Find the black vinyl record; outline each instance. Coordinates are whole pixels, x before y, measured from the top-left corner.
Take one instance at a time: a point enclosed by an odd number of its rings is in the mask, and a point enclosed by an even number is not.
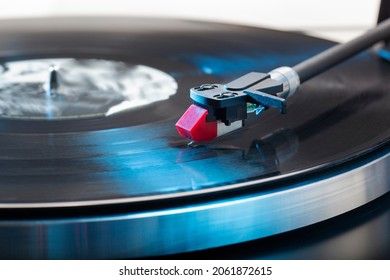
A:
[[[266,72],[280,66],[291,66],[328,48],[335,43],[299,34],[240,26],[177,20],[110,18],[52,18],[28,20],[6,20],[0,26],[0,53],[1,71],[5,77],[22,63],[71,60],[85,67],[96,62],[106,77],[109,66],[114,69],[109,78],[118,88],[131,90],[124,104],[125,109],[113,114],[107,114],[113,107],[114,91],[111,87],[101,95],[65,99],[68,105],[55,116],[26,115],[40,110],[34,102],[24,100],[23,82],[16,78],[12,85],[12,95],[2,100],[6,105],[17,92],[18,96],[13,106],[1,105],[0,132],[0,239],[2,258],[136,258],[194,251],[243,242],[275,235],[318,223],[355,209],[385,194],[389,190],[388,165],[390,86],[390,64],[368,50],[302,85],[298,92],[288,100],[287,115],[282,115],[271,109],[258,116],[251,116],[243,129],[224,136],[212,142],[187,146],[189,141],[179,136],[175,128],[175,123],[192,102],[188,95],[191,87],[207,83],[226,83],[251,71]],[[135,78],[127,85],[119,79],[124,71]],[[92,83],[86,75],[75,73],[83,85]],[[6,244],[12,237],[19,240],[13,249]],[[162,97],[151,102],[148,95],[154,95],[158,91]],[[142,102],[134,102],[133,93],[138,92]],[[24,70],[17,73],[24,77],[33,73]],[[43,93],[44,108],[48,107],[47,94]],[[4,96],[11,86],[6,85],[0,93]],[[100,104],[84,114],[93,102]],[[162,82],[155,81],[161,77],[167,78]],[[13,108],[23,107],[28,108],[22,111]],[[27,84],[33,90],[36,84]],[[132,102],[137,104],[125,107]]]

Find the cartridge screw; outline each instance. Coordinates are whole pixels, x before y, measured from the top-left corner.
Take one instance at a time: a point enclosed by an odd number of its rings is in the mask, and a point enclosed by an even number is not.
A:
[[[195,90],[199,91],[203,91],[210,90],[217,88],[218,86],[214,84],[204,84],[200,86],[195,88]]]
[[[219,94],[214,96],[215,98],[222,99],[233,97],[237,95],[236,93],[227,91],[228,92],[223,92]]]

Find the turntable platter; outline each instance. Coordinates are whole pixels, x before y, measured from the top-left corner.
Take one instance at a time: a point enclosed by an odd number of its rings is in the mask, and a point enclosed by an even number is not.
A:
[[[244,130],[227,135],[209,144],[190,146],[176,132],[174,124],[191,102],[188,93],[189,88],[202,83],[223,83],[251,71],[265,72],[282,65],[293,65],[333,45],[331,42],[299,34],[239,26],[186,21],[118,18],[112,19],[61,19],[43,19],[6,21],[0,28],[0,57],[4,70],[7,64],[40,59],[98,59],[148,67],[162,73],[178,85],[167,88],[163,99],[139,105],[115,114],[86,115],[82,118],[11,118],[4,114],[0,119],[0,207],[3,217],[0,222],[0,244],[4,249],[0,256],[7,258],[112,258],[143,257],[197,250],[241,242],[278,234],[326,220],[359,207],[387,193],[390,188],[388,175],[390,122],[387,110],[390,106],[390,65],[371,52],[367,51],[305,84],[289,101],[288,115],[269,110],[262,117],[249,119]],[[19,241],[16,249],[11,249],[6,243],[15,236]],[[23,92],[19,92],[16,104],[24,104]],[[145,95],[153,95],[153,91],[147,91]]]

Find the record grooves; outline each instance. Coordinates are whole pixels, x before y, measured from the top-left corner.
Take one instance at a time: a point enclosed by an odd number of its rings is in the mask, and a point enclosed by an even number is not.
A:
[[[390,187],[388,183],[390,121],[387,110],[390,105],[390,65],[369,50],[306,83],[289,101],[288,114],[282,115],[270,109],[259,118],[251,117],[242,131],[227,135],[209,144],[201,143],[191,148],[176,132],[174,124],[191,102],[188,93],[189,88],[202,83],[223,83],[251,71],[265,72],[280,65],[292,65],[331,46],[332,42],[297,34],[263,29],[202,22],[148,19],[59,18],[53,19],[10,20],[0,27],[0,53],[3,78],[11,71],[10,65],[15,62],[70,58],[78,60],[82,68],[92,62],[111,66],[116,80],[125,72],[134,79],[110,85],[111,92],[96,86],[99,82],[89,84],[87,102],[73,102],[81,107],[68,119],[59,116],[42,119],[5,116],[9,101],[3,96],[10,86],[0,88],[0,109],[4,109],[0,122],[0,211],[3,217],[0,221],[0,244],[4,248],[0,258],[134,258],[185,252],[233,244],[273,235],[321,222],[359,207],[387,193]],[[133,91],[124,99],[125,105],[138,100],[138,105],[111,115],[104,115],[108,109],[122,104],[122,98],[112,104],[113,88],[127,83]],[[46,98],[31,92],[31,103],[25,102],[22,94],[15,104],[25,105],[30,115],[35,113],[33,105],[53,97],[46,91]],[[84,110],[92,110],[90,104],[98,108],[100,116],[78,116]],[[17,250],[11,249],[7,243],[15,235],[20,240]],[[81,87],[94,79],[80,72]],[[161,90],[161,99],[143,102],[155,94]],[[72,100],[68,90],[55,96]],[[62,72],[59,77],[65,86],[69,74]],[[24,70],[14,81],[27,77]],[[104,74],[107,69],[94,67]],[[88,240],[88,246],[81,243],[81,239]],[[62,114],[70,111],[64,107]]]

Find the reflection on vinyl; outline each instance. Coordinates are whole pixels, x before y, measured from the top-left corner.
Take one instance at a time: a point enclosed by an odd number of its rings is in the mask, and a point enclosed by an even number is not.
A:
[[[174,79],[160,71],[146,66],[138,65],[134,66],[119,62],[105,60],[87,59],[78,59],[52,59],[28,60],[8,62],[3,65],[4,70],[0,79],[1,104],[0,113],[2,117],[25,118],[38,118],[49,119],[90,117],[100,115],[110,115],[139,106],[166,99],[176,92],[177,86]]]
[[[127,258],[152,257],[203,250],[200,256],[206,258],[215,254],[209,249],[236,244],[223,248],[234,256],[239,247],[264,246],[263,240],[274,242],[259,257],[275,257],[280,240],[297,240],[297,231],[308,236],[319,228],[325,233],[326,228],[341,229],[339,220],[353,213],[356,227],[369,226],[365,213],[377,203],[386,217],[379,227],[385,232],[389,232],[388,204],[383,203],[390,188],[389,168],[390,102],[390,64],[371,51],[367,51],[304,84],[289,101],[287,115],[282,115],[270,108],[259,117],[249,117],[243,130],[226,135],[210,143],[190,144],[176,133],[175,123],[191,103],[188,90],[194,86],[205,83],[224,83],[252,71],[265,72],[282,65],[293,65],[329,47],[335,43],[298,34],[246,27],[187,21],[115,18],[107,22],[92,18],[80,19],[49,19],[11,20],[0,27],[1,54],[0,101],[0,242],[2,258]],[[281,258],[381,258],[389,256],[390,249],[387,241],[374,256],[369,249],[352,256],[341,255],[343,248],[334,248],[331,254],[299,253],[281,253]],[[372,239],[380,232],[371,231]]]

